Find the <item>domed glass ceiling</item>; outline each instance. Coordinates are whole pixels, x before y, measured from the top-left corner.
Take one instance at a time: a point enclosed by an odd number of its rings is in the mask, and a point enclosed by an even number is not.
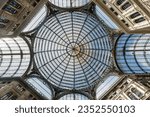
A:
[[[83,6],[89,3],[91,0],[49,0],[53,5],[63,8],[75,8]]]
[[[80,12],[74,11],[76,12],[62,12],[55,15],[49,18],[41,27],[37,33],[34,42],[34,60],[39,73],[53,85],[62,89],[81,89],[88,88],[95,84],[97,80],[98,81],[102,80],[102,77],[107,70],[108,72],[112,62],[111,59],[111,52],[112,46],[111,48],[110,38],[107,31],[104,27],[99,21],[99,20],[92,15],[86,12]]]

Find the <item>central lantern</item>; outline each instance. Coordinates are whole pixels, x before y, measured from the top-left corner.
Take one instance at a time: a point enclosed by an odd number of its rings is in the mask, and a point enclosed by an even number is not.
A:
[[[94,16],[86,12],[79,12],[75,11],[73,12],[64,12],[58,13],[48,18],[38,31],[37,31],[34,42],[34,61],[37,68],[40,74],[48,81],[53,85],[61,89],[78,90],[88,88],[92,86],[96,83],[103,80],[103,76],[111,69],[112,63],[112,56],[111,52],[112,46],[110,41],[109,32],[105,28],[103,24]]]

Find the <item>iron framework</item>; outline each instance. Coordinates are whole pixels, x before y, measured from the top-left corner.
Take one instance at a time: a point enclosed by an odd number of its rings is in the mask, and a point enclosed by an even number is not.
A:
[[[88,88],[92,86],[97,82],[103,79],[103,75],[111,69],[112,61],[111,49],[112,49],[111,41],[109,35],[107,31],[99,21],[96,17],[87,12],[73,11],[75,12],[61,12],[51,16],[47,20],[41,27],[37,32],[34,41],[34,62],[39,73],[53,85],[61,89],[77,90],[82,89]]]

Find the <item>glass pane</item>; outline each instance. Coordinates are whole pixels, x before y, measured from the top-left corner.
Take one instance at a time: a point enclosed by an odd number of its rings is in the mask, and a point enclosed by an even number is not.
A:
[[[115,29],[119,29],[117,25],[103,12],[105,11],[102,11],[102,9],[100,7],[96,6],[96,15],[106,23],[110,28]]]
[[[34,29],[41,24],[41,21],[42,23],[45,18],[47,13],[47,7],[44,5],[39,11],[31,20],[28,24],[27,26],[26,24],[26,26],[23,30],[22,32],[26,32],[30,31]]]
[[[118,80],[119,82],[119,77],[114,75],[112,75],[107,77],[106,77],[103,83],[99,83],[96,90],[96,98],[99,99],[107,92],[117,83]]]
[[[1,49],[0,55],[1,59],[0,64],[0,77],[2,78],[7,77],[11,78],[12,77],[20,77],[25,73],[29,66],[30,62],[30,51],[28,45],[22,38],[18,37],[14,38],[0,38],[0,51]],[[22,45],[22,42],[24,46],[20,46]]]
[[[149,51],[150,39],[150,34],[133,34],[131,35],[123,34],[119,39],[117,43],[116,52],[116,57],[117,63],[120,69],[125,73],[143,74],[145,74],[150,73],[150,55]]]
[[[34,75],[30,75],[28,78],[27,80],[26,78],[26,82],[35,90],[40,94],[48,99],[52,99],[53,97],[52,90],[48,85],[48,84],[41,79],[40,79],[38,75],[32,74]]]

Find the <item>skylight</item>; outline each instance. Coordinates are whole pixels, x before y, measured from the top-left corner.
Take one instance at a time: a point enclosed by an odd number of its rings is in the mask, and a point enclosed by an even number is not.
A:
[[[40,79],[38,75],[34,74],[32,76],[31,74],[28,78],[27,80],[26,78],[26,82],[36,91],[43,96],[48,99],[52,99],[52,97],[53,97],[51,88],[48,86],[48,84],[41,79]]]
[[[96,91],[96,98],[99,99],[108,91],[112,88],[113,85],[114,87],[114,83],[115,85],[118,80],[119,82],[119,77],[115,75],[111,75],[107,77],[106,77],[104,82],[103,83],[99,83],[99,84]]]
[[[24,39],[23,41],[23,38],[18,37],[14,38],[10,38],[4,37],[6,38],[0,38],[0,78],[8,77],[8,78],[12,77],[10,78],[16,77],[20,77],[25,73],[29,66],[30,62],[30,50],[28,46],[28,45]]]
[[[96,9],[95,9],[97,16],[105,22],[110,28],[115,29],[119,29],[117,25],[107,16],[101,8],[96,5]]]
[[[47,7],[44,5],[39,11],[31,20],[28,24],[23,30],[22,32],[26,32],[30,31],[34,29],[38,26],[39,26],[41,22],[45,19],[47,12]]]

